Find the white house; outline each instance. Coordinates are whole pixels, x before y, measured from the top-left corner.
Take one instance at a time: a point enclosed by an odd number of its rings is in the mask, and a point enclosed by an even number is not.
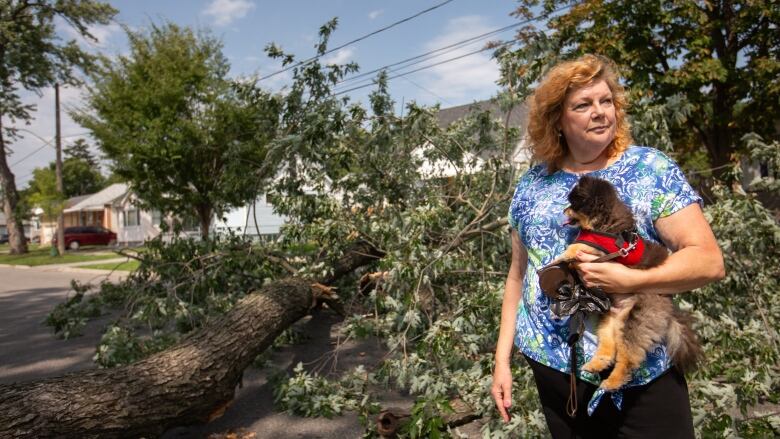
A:
[[[267,200],[265,194],[261,194],[255,202],[232,210],[226,213],[224,219],[218,219],[214,225],[215,229],[218,233],[230,231],[237,234],[255,237],[272,237],[278,234],[281,227],[287,219],[275,213],[273,207]]]

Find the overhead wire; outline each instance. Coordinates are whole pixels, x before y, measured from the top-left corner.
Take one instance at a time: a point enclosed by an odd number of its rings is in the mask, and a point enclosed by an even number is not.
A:
[[[495,35],[502,33],[525,23],[520,22],[465,39],[449,45],[418,55],[362,73],[344,79],[338,82],[337,85],[355,80],[362,77],[368,76],[374,73],[393,67],[423,58],[433,54],[440,53],[434,57],[427,58],[415,63],[409,64],[401,68],[408,67],[419,63],[453,51],[459,48],[489,37]]]
[[[322,53],[299,62],[258,79],[260,81],[267,79],[300,66],[309,64],[314,61],[326,55],[360,41],[382,32],[427,13],[439,8],[455,0],[445,0],[445,1],[398,21],[350,41],[341,45],[328,50]]]
[[[513,43],[518,39],[514,39],[493,47],[487,47],[461,55],[428,65],[406,72],[387,77],[387,80],[389,80],[401,77],[424,70],[451,62],[489,50],[494,50]],[[340,95],[346,93],[367,87],[374,85],[376,81],[372,81],[371,83],[353,87],[345,90],[338,91],[331,94],[334,96]]]
[[[410,61],[416,61],[403,66],[389,70],[388,73],[400,71],[404,69],[430,60],[451,52],[475,42],[506,31],[519,26],[527,24],[574,7],[581,2],[575,2],[562,6],[546,14],[535,16],[511,25],[500,28],[478,35],[466,39],[404,60],[389,64],[379,68],[347,78],[337,83],[336,88],[340,85],[398,65],[404,64]],[[496,46],[488,47],[459,56],[396,75],[388,77],[388,80],[405,76],[409,74],[413,73],[470,56],[481,52],[485,50],[495,49],[512,43],[518,40],[514,39]],[[334,90],[333,96],[338,95],[370,86],[375,84],[375,79],[371,78],[368,82],[362,85],[340,90]]]
[[[44,142],[40,147],[33,151],[29,153],[20,159],[11,164],[10,167],[17,165],[32,156],[39,152],[47,146],[51,146],[51,143],[57,139],[53,138],[47,140],[28,130],[26,130],[35,136],[40,140]],[[82,133],[73,134],[71,135],[61,136],[61,138],[79,137],[90,133],[88,132],[84,132]]]

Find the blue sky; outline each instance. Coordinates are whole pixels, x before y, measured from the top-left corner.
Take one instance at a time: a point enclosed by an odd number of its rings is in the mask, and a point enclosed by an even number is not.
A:
[[[424,1],[336,0],[323,1],[305,0],[269,1],[257,0],[118,0],[109,2],[120,11],[113,24],[92,28],[99,43],[81,42],[95,51],[111,55],[125,53],[126,39],[120,23],[135,30],[166,21],[209,31],[224,42],[224,52],[231,64],[231,74],[236,76],[255,75],[264,76],[279,70],[280,64],[266,57],[263,48],[272,41],[301,60],[314,55],[318,28],[332,17],[339,17],[339,26],[332,36],[330,47],[335,47],[443,2],[439,0]],[[358,62],[362,73],[515,23],[516,19],[508,15],[517,4],[511,1],[480,0],[454,0],[439,8],[326,56],[325,62]],[[390,92],[398,103],[414,101],[428,105],[438,103],[443,107],[459,105],[492,97],[497,91],[498,68],[487,51],[390,81]],[[20,189],[26,186],[34,168],[44,166],[54,159],[54,148],[42,144],[54,136],[53,91],[46,90],[41,97],[27,94],[27,101],[38,105],[36,119],[26,128],[35,134],[24,132],[25,138],[10,145],[14,153],[9,159]],[[84,130],[63,114],[64,145],[83,135],[91,144]],[[485,41],[480,41],[415,66],[420,67],[461,55],[481,48]],[[262,86],[275,91],[281,90],[290,80],[287,72],[262,81]],[[61,93],[62,106],[69,108],[80,104],[80,89],[64,89]],[[371,86],[348,94],[355,100],[363,101]],[[510,30],[491,39],[510,40],[514,32]],[[60,33],[66,38],[72,38],[72,31],[63,26]],[[355,81],[356,86],[366,82]]]

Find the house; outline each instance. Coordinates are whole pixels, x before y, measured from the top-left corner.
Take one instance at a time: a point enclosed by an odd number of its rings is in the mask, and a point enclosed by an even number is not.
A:
[[[265,194],[261,194],[254,202],[227,212],[223,218],[217,220],[214,225],[216,232],[230,232],[247,236],[262,238],[272,238],[278,235],[280,228],[285,223],[286,218],[275,213],[273,206],[267,199]]]
[[[50,244],[56,232],[57,226],[57,218],[49,218],[40,207],[33,208],[33,218],[37,219],[39,226],[35,233],[36,233],[40,240],[40,244]],[[91,195],[89,195],[83,195],[72,197],[66,200],[63,207],[66,209],[74,206]]]
[[[441,109],[437,114],[437,122],[441,128],[446,128],[471,113],[488,111],[494,119],[498,119],[510,127],[519,129],[524,133],[527,122],[527,114],[528,110],[525,104],[514,107],[510,112],[504,111],[494,99]],[[504,152],[493,149],[486,149],[475,153],[468,152],[464,154],[464,161],[467,165],[461,169],[457,169],[449,160],[440,160],[436,161],[424,160],[420,171],[427,178],[446,178],[451,177],[461,172],[470,173],[477,172],[487,160]],[[530,154],[525,137],[521,137],[520,141],[513,147],[511,153],[503,158],[510,162],[513,168],[518,169],[530,162]],[[414,156],[422,158],[426,149],[432,147],[428,143],[413,151]]]
[[[473,112],[489,112],[494,119],[499,119],[509,127],[518,128],[524,133],[527,125],[528,107],[525,103],[514,107],[509,111],[504,110],[495,99],[490,99],[468,104],[446,108],[440,110],[437,115],[437,121],[440,127],[445,128],[469,114]],[[530,161],[530,152],[527,146],[527,140],[524,135],[514,147],[509,159],[511,160],[513,167],[517,168]],[[488,158],[496,153],[495,151],[484,151],[480,154],[482,159]]]
[[[79,196],[67,200],[63,213],[65,227],[84,226],[101,226],[117,234],[117,244],[122,246],[139,245],[145,241],[165,233],[164,239],[173,237],[174,222],[178,222],[181,228],[178,234],[195,237],[200,237],[199,226],[196,218],[178,218],[168,215],[164,217],[159,211],[144,209],[138,206],[138,196],[124,183],[115,183],[96,193]],[[230,211],[226,214],[224,219],[215,218],[212,224],[216,233],[229,231],[250,236],[275,236],[284,222],[284,218],[274,214],[272,206],[262,194],[256,202]],[[38,232],[42,243],[51,243],[57,228],[56,219],[43,222]],[[167,225],[167,231],[163,232],[163,224]],[[43,217],[40,211],[37,218]]]

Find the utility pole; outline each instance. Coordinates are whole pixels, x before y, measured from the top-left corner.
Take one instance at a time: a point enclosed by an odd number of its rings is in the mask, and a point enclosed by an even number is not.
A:
[[[64,199],[64,193],[62,173],[62,156],[61,133],[60,108],[59,89],[59,84],[55,82],[55,98],[56,132],[56,164],[55,168],[56,176],[56,188],[60,196]],[[64,204],[58,213],[57,224],[57,248],[59,255],[63,255],[65,251],[64,224]]]

